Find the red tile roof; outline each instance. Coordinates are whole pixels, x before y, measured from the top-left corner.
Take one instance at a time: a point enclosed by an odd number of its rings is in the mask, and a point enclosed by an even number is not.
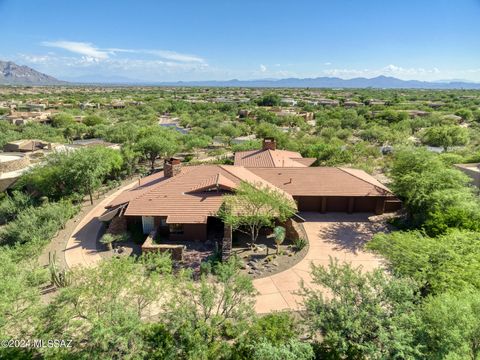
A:
[[[393,195],[390,190],[364,171],[355,169],[349,169],[329,167],[309,167],[307,168],[248,168],[254,173],[294,196],[389,196]]]
[[[302,158],[301,154],[297,152],[282,150],[275,150],[266,149],[262,150],[242,151],[235,153],[234,165],[249,167],[308,167],[317,159],[306,158]]]
[[[162,216],[167,217],[167,223],[206,223],[208,217],[216,214],[223,201],[221,192],[209,191],[217,182],[227,188],[234,188],[244,180],[260,188],[267,187],[281,193],[290,200],[294,200],[291,195],[276,187],[243,167],[223,165],[199,165],[197,166],[184,166],[179,174],[169,178],[165,178],[162,172],[153,175],[141,181],[140,185],[123,193],[107,206],[111,208],[122,204],[129,203],[124,214],[128,216]]]

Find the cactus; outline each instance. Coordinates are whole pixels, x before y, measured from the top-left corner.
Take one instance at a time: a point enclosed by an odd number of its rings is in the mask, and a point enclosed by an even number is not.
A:
[[[61,270],[60,271],[56,262],[56,252],[53,253],[53,256],[49,251],[49,267],[51,278],[51,280],[52,284],[59,288],[68,287],[71,283],[71,278],[69,272],[68,273],[65,269]]]

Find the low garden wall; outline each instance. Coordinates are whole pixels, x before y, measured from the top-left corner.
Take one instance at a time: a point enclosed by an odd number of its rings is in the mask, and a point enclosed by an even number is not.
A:
[[[142,245],[141,250],[142,248],[142,253],[153,252],[169,252],[173,260],[178,261],[183,261],[183,254],[185,249],[185,245],[161,244],[154,244],[154,240],[156,236],[156,231],[152,231]]]

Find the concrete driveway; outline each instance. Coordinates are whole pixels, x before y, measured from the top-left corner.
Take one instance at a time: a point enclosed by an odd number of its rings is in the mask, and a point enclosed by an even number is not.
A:
[[[66,265],[70,268],[77,266],[95,266],[102,258],[98,252],[96,244],[101,230],[102,230],[102,223],[97,218],[105,212],[105,207],[122,192],[132,187],[138,183],[134,181],[129,184],[121,188],[108,196],[96,205],[79,223],[68,240],[64,252]]]
[[[264,278],[254,280],[254,285],[259,293],[256,302],[256,313],[263,313],[284,310],[301,310],[301,297],[295,293],[300,290],[300,283],[303,279],[306,286],[312,288],[317,286],[312,284],[312,279],[310,275],[311,264],[328,266],[330,257],[335,258],[342,262],[348,262],[355,266],[361,266],[366,272],[381,266],[381,258],[362,250],[365,244],[376,232],[389,231],[384,224],[372,223],[368,221],[369,214],[356,214],[334,213],[329,214],[311,213],[301,213],[306,220],[304,225],[309,241],[309,249],[304,259],[291,268],[280,273]]]

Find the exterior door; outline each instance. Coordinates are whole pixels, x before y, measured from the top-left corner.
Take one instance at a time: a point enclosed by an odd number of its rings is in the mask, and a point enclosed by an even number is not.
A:
[[[143,232],[144,234],[148,234],[152,231],[154,230],[154,217],[150,216],[142,216],[142,222]]]

